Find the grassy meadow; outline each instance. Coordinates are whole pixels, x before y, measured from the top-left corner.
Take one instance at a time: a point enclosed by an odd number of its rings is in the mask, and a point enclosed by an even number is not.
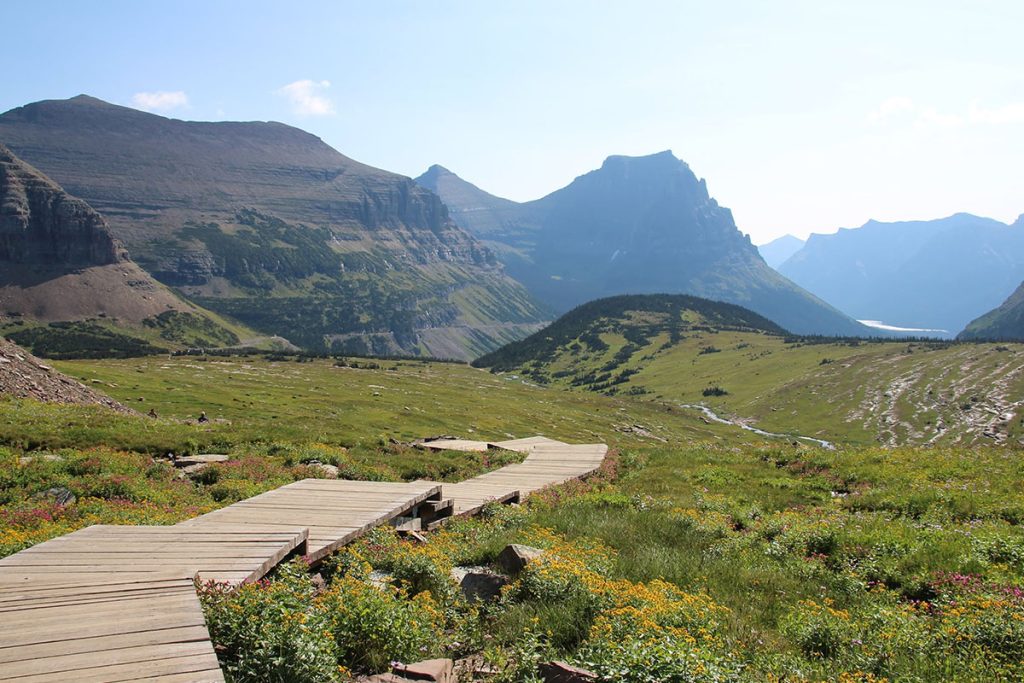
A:
[[[491,509],[481,518],[456,522],[418,545],[379,529],[318,567],[328,584],[318,589],[301,561],[233,594],[205,585],[200,593],[225,670],[232,681],[338,681],[429,656],[481,656],[497,681],[536,681],[538,662],[558,657],[593,670],[604,681],[1014,681],[1024,676],[1024,478],[1019,450],[984,440],[927,447],[872,445],[871,430],[856,431],[804,391],[834,391],[844,364],[868,370],[927,360],[934,368],[972,352],[978,373],[1012,361],[1017,347],[900,345],[787,344],[777,336],[703,331],[677,349],[634,351],[621,367],[638,366],[628,380],[650,393],[587,391],[563,375],[541,385],[535,377],[572,364],[495,374],[458,364],[399,361],[188,357],[56,362],[55,367],[139,410],[140,416],[14,400],[0,400],[0,556],[91,523],[171,523],[302,477],[324,476],[317,463],[335,464],[344,478],[458,480],[516,459],[515,454],[424,453],[405,444],[413,438],[438,434],[494,439],[540,434],[575,442],[607,442],[614,450],[599,476],[539,494],[523,507]],[[798,401],[765,427],[815,434],[814,419],[840,444],[835,451],[762,437],[712,422],[674,404],[701,401],[748,416],[770,395]],[[491,565],[509,541],[546,549],[493,603],[466,602],[449,572],[453,566]],[[184,478],[158,455],[222,451],[233,459]],[[943,381],[972,381],[979,398],[993,387],[971,369],[950,368]],[[78,500],[63,508],[45,493],[66,486]],[[730,392],[720,398],[701,395],[710,383]],[[391,577],[379,586],[373,569]],[[607,355],[620,353],[609,335]]]
[[[627,329],[602,329],[595,345],[579,340],[561,347],[546,360],[534,360],[513,371],[540,383],[625,395],[671,404],[706,404],[720,415],[741,420],[773,432],[800,434],[842,443],[894,445],[975,445],[1019,443],[1024,434],[1024,424],[1014,411],[1024,396],[1024,345],[1018,344],[793,339],[764,333],[709,328],[692,330],[681,336],[665,332],[638,339]]]

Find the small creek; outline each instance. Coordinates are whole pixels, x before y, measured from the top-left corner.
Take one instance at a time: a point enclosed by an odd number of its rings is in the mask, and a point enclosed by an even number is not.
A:
[[[796,439],[815,443],[829,450],[834,450],[835,447],[833,443],[825,440],[807,436],[792,434],[775,433],[766,431],[743,423],[739,421],[731,420],[721,417],[705,405],[695,404],[680,404],[679,407],[698,410],[702,412],[707,418],[715,422],[738,427],[764,437]]]

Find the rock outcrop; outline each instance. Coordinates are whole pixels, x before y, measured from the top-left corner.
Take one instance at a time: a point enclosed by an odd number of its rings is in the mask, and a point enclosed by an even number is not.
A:
[[[7,147],[0,145],[0,313],[47,322],[79,321],[103,316],[135,324],[170,311],[196,313],[195,308],[180,300],[131,261],[125,249],[112,233],[105,219],[86,202],[70,195],[51,179],[18,157]]]
[[[124,251],[113,237],[104,219],[85,202],[67,195],[58,185],[18,158],[6,147],[0,144],[0,260],[20,264],[54,265],[78,267],[108,265],[124,260]]]
[[[28,398],[43,402],[86,405],[100,405],[125,413],[135,413],[132,410],[104,395],[57,371],[20,347],[0,337],[0,395],[18,398]]]

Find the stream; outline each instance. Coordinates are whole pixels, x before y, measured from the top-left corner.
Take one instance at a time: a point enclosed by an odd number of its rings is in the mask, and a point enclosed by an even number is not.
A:
[[[738,421],[731,420],[721,417],[705,405],[695,404],[680,404],[679,407],[683,408],[699,410],[709,419],[715,422],[738,427],[764,437],[796,439],[815,443],[829,450],[835,450],[834,444],[826,440],[801,435],[777,433],[769,432],[743,423]]]

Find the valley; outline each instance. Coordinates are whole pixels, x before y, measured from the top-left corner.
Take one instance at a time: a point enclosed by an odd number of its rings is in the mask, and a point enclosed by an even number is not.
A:
[[[0,118],[26,149],[114,218],[108,219],[6,150],[1,299],[0,464],[0,589],[19,620],[91,603],[74,585],[60,586],[62,605],[28,604],[14,576],[49,590],[77,565],[103,568],[83,589],[126,595],[156,567],[132,534],[170,540],[158,551],[184,564],[177,579],[194,623],[175,665],[233,682],[369,683],[422,659],[457,660],[460,683],[535,683],[543,672],[577,666],[586,682],[684,683],[931,681],[956,671],[964,681],[1019,680],[1024,643],[1023,459],[1024,347],[1021,343],[815,336],[817,330],[863,334],[867,329],[771,270],[687,166],[670,154],[619,158],[531,207],[493,198],[436,166],[427,175],[454,208],[411,181],[354,163],[294,128],[239,123],[227,136],[277,149],[287,139],[293,164],[341,163],[350,175],[304,178],[265,168],[213,172],[207,182],[252,204],[229,207],[188,184],[148,184],[164,172],[140,173],[134,191],[154,203],[129,209],[108,176],[83,174],[37,137],[35,118],[76,130],[84,114],[109,137],[115,119],[142,141],[167,135],[202,157],[221,131],[76,98]],[[107,649],[80,635],[86,620],[37,636],[70,652],[56,656],[0,644],[0,674],[104,663],[111,657],[168,662],[164,645]],[[976,339],[1015,326],[1015,296],[974,325]],[[662,289],[716,293],[733,304],[685,294],[629,294],[589,300],[548,324],[556,311],[609,291]],[[215,556],[236,579],[261,564],[247,584],[190,581]],[[87,627],[122,629],[112,601]],[[142,610],[124,618],[153,624],[160,639],[170,627]],[[505,449],[525,436],[547,444],[548,451]],[[648,217],[627,240],[620,229],[633,212]],[[76,155],[92,156],[94,139],[75,134]],[[510,546],[527,558],[518,570],[505,567]],[[154,151],[187,166],[167,139]],[[244,559],[240,532],[262,545]],[[621,214],[608,223],[594,207]],[[446,510],[473,514],[440,521]],[[498,587],[479,593],[474,580]]]
[[[693,316],[681,318],[651,309],[643,297],[636,297],[605,315],[600,305],[574,327],[571,336],[534,347],[528,339],[518,345],[531,351],[520,356],[515,345],[478,361],[478,365],[520,374],[537,382],[584,390],[605,391],[670,405],[705,404],[719,414],[773,432],[797,434],[839,442],[893,446],[903,444],[954,444],[971,445],[1017,443],[1024,433],[1018,412],[1024,393],[1024,347],[1017,344],[961,344],[930,341],[835,340],[792,337],[760,330],[736,330]]]

